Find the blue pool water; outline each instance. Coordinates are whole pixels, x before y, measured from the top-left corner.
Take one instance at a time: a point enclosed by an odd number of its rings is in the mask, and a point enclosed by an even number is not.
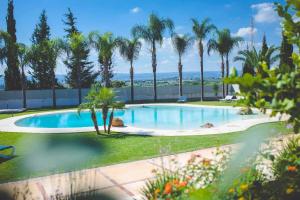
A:
[[[234,121],[256,117],[255,115],[243,116],[237,114],[238,109],[224,108],[220,107],[216,108],[210,107],[192,107],[186,106],[164,105],[149,105],[145,106],[136,106],[121,110],[116,110],[114,116],[122,119],[126,126],[132,126],[142,128],[177,130],[187,130],[199,128],[204,124],[209,122],[217,126]],[[15,125],[25,127],[48,128],[64,128],[87,127],[92,127],[93,125],[89,112],[85,111],[78,115],[77,112],[68,112],[42,115],[25,118],[17,121]],[[101,112],[98,112],[97,115],[99,126],[103,125]]]

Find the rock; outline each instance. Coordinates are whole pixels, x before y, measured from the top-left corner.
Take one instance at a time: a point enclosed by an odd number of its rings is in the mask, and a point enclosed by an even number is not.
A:
[[[124,123],[122,119],[118,118],[113,118],[112,122],[112,126],[115,127],[124,127]]]
[[[239,115],[252,115],[253,113],[252,109],[248,107],[244,107],[246,108],[241,108],[238,112]]]
[[[203,125],[202,124],[201,128],[211,128],[215,126],[211,123],[207,123]]]

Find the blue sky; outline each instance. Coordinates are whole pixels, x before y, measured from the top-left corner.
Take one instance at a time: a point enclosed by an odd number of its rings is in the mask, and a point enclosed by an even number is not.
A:
[[[174,21],[177,33],[191,33],[191,18],[196,18],[200,20],[209,17],[218,28],[229,28],[233,34],[241,36],[246,40],[250,40],[251,31],[250,26],[251,17],[253,17],[255,26],[254,37],[256,46],[260,45],[262,36],[265,32],[269,44],[280,45],[280,22],[273,8],[272,1],[254,0],[149,0],[46,0],[15,0],[15,17],[17,21],[17,36],[19,42],[30,44],[30,38],[41,11],[45,9],[47,12],[52,38],[61,37],[65,34],[63,30],[64,26],[62,20],[64,14],[70,6],[78,20],[78,27],[85,35],[91,31],[96,30],[102,33],[108,31],[112,32],[117,36],[122,36],[129,37],[131,28],[137,24],[146,24],[150,13],[153,12],[162,17],[169,17]],[[158,72],[166,72],[177,71],[177,57],[173,50],[169,35],[165,34],[165,43],[158,50]],[[184,71],[199,71],[199,60],[196,45],[187,52],[184,58]],[[135,73],[151,72],[151,59],[145,43],[140,56],[135,65]],[[205,71],[214,71],[219,70],[220,60],[217,54],[213,54],[210,56],[205,56]],[[115,57],[115,72],[127,73],[129,68],[128,64],[116,52]],[[0,29],[6,29],[5,19],[7,4],[7,0],[0,0]],[[59,60],[56,74],[64,74],[66,70]],[[96,61],[96,52],[91,52],[90,60]],[[235,63],[231,62],[231,66],[240,67],[240,63]],[[238,49],[231,53],[233,58]],[[99,68],[95,61],[95,71]],[[241,50],[246,45],[241,45]],[[283,3],[283,0],[277,1]]]

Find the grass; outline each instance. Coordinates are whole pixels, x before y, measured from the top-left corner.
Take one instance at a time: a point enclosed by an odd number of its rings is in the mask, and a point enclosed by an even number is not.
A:
[[[118,134],[116,133],[106,136],[96,136],[95,132],[67,134],[40,134],[18,133],[12,133],[0,132],[0,137],[1,145],[14,145],[17,150],[17,156],[10,160],[0,160],[0,182],[6,182],[51,174],[101,166],[150,158],[159,156],[163,153],[167,154],[171,154],[191,151],[199,149],[241,142],[243,137],[254,132],[276,130],[277,133],[286,132],[284,124],[280,123],[270,123],[254,126],[246,131],[226,134],[201,136],[185,136],[163,137],[158,137]],[[30,110],[17,115],[48,111],[49,109]],[[10,117],[6,115],[0,115],[0,119]],[[208,105],[210,104],[194,102],[197,104]],[[217,105],[216,101],[213,105]]]

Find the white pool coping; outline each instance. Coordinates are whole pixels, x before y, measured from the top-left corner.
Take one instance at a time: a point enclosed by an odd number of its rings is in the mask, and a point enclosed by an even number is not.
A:
[[[141,128],[129,126],[123,127],[122,128],[112,127],[112,131],[125,133],[130,134],[148,135],[155,136],[181,136],[202,135],[206,135],[227,133],[234,132],[243,131],[255,125],[264,123],[273,122],[283,120],[278,117],[270,117],[266,115],[259,115],[254,119],[244,119],[227,123],[223,125],[210,128],[202,128],[190,130],[165,130],[155,129]],[[7,132],[30,133],[40,133],[38,134],[47,133],[59,134],[64,133],[71,133],[90,132],[95,131],[93,127],[65,128],[45,128],[23,127],[18,126],[15,124],[17,120],[23,119],[28,117],[44,115],[58,113],[71,112],[78,111],[75,109],[64,109],[66,110],[44,112],[40,113],[18,116],[4,119],[0,121],[0,132]],[[224,108],[235,109],[237,110],[241,107],[223,106],[194,105],[192,104],[166,103],[158,103],[156,104],[138,104],[126,105],[127,108],[135,106],[167,105],[174,106],[201,107],[220,108]],[[103,130],[103,126],[99,126],[99,130]]]

